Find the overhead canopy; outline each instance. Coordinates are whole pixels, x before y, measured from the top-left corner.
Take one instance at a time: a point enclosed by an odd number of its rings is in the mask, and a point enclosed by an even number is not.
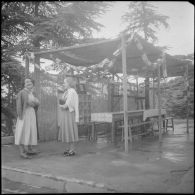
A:
[[[102,41],[98,43],[94,43],[84,44],[78,46],[68,47],[61,50],[62,49],[56,50],[49,50],[45,52],[47,53],[41,53],[41,57],[44,58],[51,60],[58,58],[59,59],[63,62],[68,63],[75,66],[82,66],[87,67],[99,63],[106,58],[111,59],[113,55],[113,52],[119,47],[120,43],[121,42],[119,38],[117,39],[110,40],[104,41]]]
[[[35,52],[35,55],[40,55],[41,58],[50,59],[48,60],[60,59],[61,62],[68,63],[75,66],[81,66],[88,67],[101,62],[106,58],[110,59],[117,58],[113,66],[110,70],[110,72],[115,73],[122,73],[122,61],[121,54],[116,57],[113,54],[116,50],[120,48],[121,42],[120,38],[116,39],[110,40],[93,43],[79,45],[63,48],[59,48],[59,49]],[[139,75],[143,75],[143,73],[147,68],[147,66],[142,59],[142,55],[144,51],[150,61],[153,63],[162,56],[162,52],[160,48],[155,46],[148,42],[147,42],[139,37],[139,40],[143,48],[143,52],[137,48],[136,43],[134,39],[129,43],[127,45],[126,52],[127,70],[127,74],[131,74],[135,73]],[[171,77],[178,76],[183,76],[185,69],[185,65],[190,62],[180,60],[170,55],[166,54],[167,77]],[[189,68],[190,70],[194,68],[192,64]]]
[[[183,60],[175,58],[175,57],[168,54],[166,54],[166,60],[167,72],[167,76],[169,77],[184,76],[184,75],[186,71],[186,66],[189,65],[189,71],[194,71],[194,66],[191,61],[190,63],[188,60]]]

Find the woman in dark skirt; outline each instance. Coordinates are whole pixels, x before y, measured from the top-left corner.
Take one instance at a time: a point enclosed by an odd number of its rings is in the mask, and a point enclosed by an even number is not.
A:
[[[68,143],[68,148],[65,150],[64,155],[66,156],[70,156],[75,155],[75,143],[79,140],[78,137],[78,129],[77,124],[79,121],[79,106],[78,95],[75,89],[75,82],[72,77],[67,77],[69,78],[64,79],[64,85],[65,91],[62,97],[59,101],[60,107],[60,114],[59,129],[59,133],[58,140]]]

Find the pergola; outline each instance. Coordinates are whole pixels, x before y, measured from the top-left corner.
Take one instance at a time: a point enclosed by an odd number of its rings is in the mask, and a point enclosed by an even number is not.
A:
[[[51,60],[56,59],[60,59],[61,62],[68,63],[77,67],[78,66],[90,67],[91,66],[99,63],[106,59],[107,59],[111,62],[105,67],[112,73],[123,73],[123,90],[124,104],[123,105],[124,121],[125,152],[128,152],[128,118],[127,113],[128,109],[127,104],[127,75],[137,75],[143,77],[147,73],[148,77],[157,76],[158,78],[158,91],[160,87],[160,79],[165,73],[167,77],[183,76],[186,71],[190,71],[194,68],[192,64],[188,61],[184,60],[179,60],[170,55],[163,53],[161,48],[155,46],[139,37],[138,35],[134,34],[130,36],[126,34],[122,33],[119,38],[97,42],[77,45],[55,49],[43,50],[36,51],[30,54],[35,58],[38,57]],[[158,101],[159,123],[159,139],[161,142],[161,110],[160,95],[158,92]],[[28,67],[29,60],[30,59],[26,58],[26,67]],[[35,68],[40,68],[40,65],[35,63]],[[27,71],[28,74],[28,68]],[[188,129],[188,123],[187,126]]]

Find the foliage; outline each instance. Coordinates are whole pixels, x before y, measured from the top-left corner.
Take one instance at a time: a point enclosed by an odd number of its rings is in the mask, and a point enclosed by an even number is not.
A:
[[[158,40],[156,36],[156,30],[162,25],[167,28],[168,27],[168,23],[167,22],[168,16],[166,16],[156,13],[156,7],[146,1],[133,1],[129,3],[129,11],[125,13],[122,17],[123,22],[127,23],[127,26],[126,31],[128,31],[131,33],[136,32],[144,36],[145,40],[155,42]]]
[[[167,111],[168,111],[168,113],[181,118],[186,118],[187,110],[186,102],[187,94],[187,90],[184,77],[176,77],[168,82],[161,85],[162,90],[163,88],[162,97],[164,109],[165,107]],[[188,81],[189,79],[189,117],[194,117],[194,72],[189,72]],[[183,59],[192,59],[193,57],[194,56],[190,54],[187,56],[183,56]]]
[[[7,47],[11,44],[15,46],[23,54],[26,49],[30,50],[39,49],[35,47],[40,44],[40,47],[47,47],[49,43],[56,47],[61,46],[67,46],[71,45],[84,38],[91,37],[93,30],[98,30],[103,26],[94,20],[96,17],[105,12],[109,5],[109,3],[105,2],[76,2],[44,1],[36,2],[30,1],[32,2],[2,2],[2,35],[3,45],[7,46]]]
[[[7,131],[8,135],[11,135],[12,131],[13,121],[16,117],[16,105],[15,98],[17,94],[21,89],[23,84],[24,72],[24,67],[20,65],[20,62],[19,62],[13,58],[8,58],[8,56],[6,60],[4,57],[1,67],[1,95],[2,99],[1,108],[1,113],[4,114],[5,118],[5,122],[6,126],[4,127]]]
[[[24,77],[24,67],[16,59],[16,57],[20,57],[27,51],[33,51],[42,48],[46,48],[51,45],[52,47],[67,46],[84,41],[87,39],[91,38],[93,30],[98,30],[103,26],[95,21],[96,17],[105,12],[109,5],[107,2],[85,2],[50,1],[31,1],[27,2],[23,1],[16,2],[12,1],[1,1],[2,12],[1,15],[2,21],[1,26],[2,38],[1,42],[2,46],[2,61],[3,63],[1,69],[1,91],[3,95],[3,103],[2,105],[5,111],[4,113],[11,120],[12,117],[8,114],[8,110],[11,110],[15,112],[15,96],[22,86],[22,80]]]

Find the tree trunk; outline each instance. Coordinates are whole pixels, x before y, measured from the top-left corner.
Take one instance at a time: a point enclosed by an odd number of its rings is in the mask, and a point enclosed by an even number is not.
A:
[[[145,109],[149,109],[150,108],[149,103],[150,99],[149,98],[149,78],[147,75],[145,78]],[[148,40],[147,33],[147,27],[146,29],[147,26],[144,22],[144,30],[143,28],[144,34],[144,38],[146,42]],[[145,9],[144,2],[142,2],[142,7],[144,18],[145,16]]]
[[[8,107],[10,107],[10,97],[11,93],[10,89],[11,87],[10,82],[9,80],[8,87]]]
[[[25,77],[27,78],[29,75],[29,58],[26,53],[25,60]]]
[[[40,101],[40,69],[35,66],[34,69],[35,85],[35,89],[37,96],[39,99]],[[33,41],[33,45],[35,49],[35,50],[40,49],[40,42],[39,37],[35,37]],[[35,2],[35,19],[37,19],[38,15],[38,9],[40,2]],[[38,117],[37,108],[35,111],[36,115],[36,119],[37,131],[37,137],[39,141],[39,137],[38,122]],[[39,66],[37,67],[40,67],[40,57],[36,55],[35,58],[35,64]],[[37,21],[35,21],[34,25],[38,24],[37,23]]]
[[[36,83],[35,81],[35,86],[36,92],[39,98],[40,98],[40,69],[35,66],[34,69],[34,76]],[[35,49],[35,50],[39,50],[40,48],[40,44],[39,37],[35,37],[33,41],[33,45]],[[38,9],[40,2],[35,2],[35,11],[34,9],[35,15],[36,20],[38,16]],[[35,64],[39,66],[40,68],[40,57],[36,55],[35,56]],[[35,21],[34,25],[35,25],[38,23]]]

